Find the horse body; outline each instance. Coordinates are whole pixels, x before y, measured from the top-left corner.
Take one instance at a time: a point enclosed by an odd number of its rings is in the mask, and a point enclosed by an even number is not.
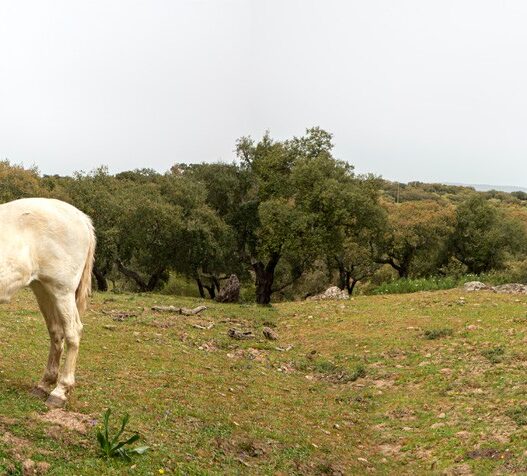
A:
[[[8,302],[20,287],[30,286],[36,297],[49,331],[51,344],[47,367],[42,379],[34,391],[40,395],[48,395],[47,404],[52,407],[63,406],[68,392],[73,386],[76,361],[82,329],[80,313],[84,311],[91,288],[91,276],[95,246],[95,237],[91,220],[76,208],[64,202],[51,199],[32,198],[19,200],[0,205],[0,302]],[[59,366],[65,340],[66,346],[64,365],[59,377]]]

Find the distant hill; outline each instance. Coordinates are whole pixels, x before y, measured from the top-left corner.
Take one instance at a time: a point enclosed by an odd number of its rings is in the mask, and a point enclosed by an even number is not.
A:
[[[469,187],[473,187],[475,190],[483,192],[494,190],[509,193],[519,191],[527,192],[527,187],[515,186],[492,185],[488,184],[469,184],[461,183],[443,182],[447,185],[460,186]]]

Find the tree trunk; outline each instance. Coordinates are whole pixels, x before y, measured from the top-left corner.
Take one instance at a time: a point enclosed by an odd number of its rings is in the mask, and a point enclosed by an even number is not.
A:
[[[400,266],[398,270],[397,270],[400,278],[404,278],[404,279],[408,278],[409,273],[407,267],[403,266]]]
[[[274,273],[267,272],[263,263],[258,263],[252,267],[256,274],[256,278],[255,282],[256,288],[256,300],[257,304],[264,305],[269,305],[271,300],[273,282],[274,280]]]
[[[216,291],[215,284],[213,283],[209,286],[203,284],[203,286],[207,291],[209,295],[210,299],[214,300],[216,296]]]
[[[126,277],[130,279],[135,282],[141,292],[147,292],[147,285],[141,276],[136,272],[125,267],[123,263],[119,260],[116,261],[118,270]]]
[[[154,291],[157,287],[165,271],[164,269],[160,269],[153,273],[150,278],[147,285],[147,291]]]
[[[220,281],[218,277],[215,275],[212,276],[213,288],[214,286],[216,291],[217,289],[218,293],[221,289]],[[214,299],[213,297],[212,299]]]
[[[355,279],[351,279],[348,281],[347,288],[348,293],[350,296],[352,295],[356,285],[356,284],[360,281]]]
[[[342,290],[347,289],[348,274],[346,271],[343,261],[339,258],[337,256],[336,260],[338,267],[339,276],[338,281],[338,287]]]
[[[198,286],[199,293],[201,298],[205,298],[204,288],[200,278],[198,278],[200,277],[196,278],[196,282]]]
[[[152,274],[147,282],[136,272],[132,270],[125,267],[123,263],[119,259],[116,262],[118,269],[122,274],[135,282],[141,292],[149,292],[155,290],[159,282],[165,271],[164,269],[158,270]]]
[[[102,271],[97,267],[95,265],[93,268],[93,273],[95,277],[98,291],[103,292],[107,292],[108,290],[108,283],[106,278]]]
[[[273,291],[274,276],[276,267],[280,258],[280,254],[274,253],[271,257],[267,265],[260,261],[253,263],[252,267],[256,275],[255,283],[256,287],[256,303],[262,305],[268,305],[270,304]]]
[[[395,263],[394,259],[393,258],[389,258],[387,259],[377,259],[376,262],[380,264],[387,264],[391,266],[394,270],[396,270],[399,275],[400,278],[407,278],[409,269],[408,271],[409,264],[402,263],[400,264]]]

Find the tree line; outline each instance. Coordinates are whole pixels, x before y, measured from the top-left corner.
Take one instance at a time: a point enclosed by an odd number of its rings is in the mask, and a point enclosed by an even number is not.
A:
[[[273,295],[296,286],[316,268],[323,269],[323,277],[315,284],[321,289],[333,283],[352,294],[356,285],[389,268],[400,278],[418,277],[454,273],[481,273],[502,269],[511,263],[523,260],[526,250],[526,200],[521,194],[477,193],[474,189],[434,184],[395,184],[371,175],[357,175],[350,164],[334,158],[331,134],[319,128],[311,128],[303,136],[285,140],[275,140],[267,133],[258,141],[243,136],[236,143],[236,160],[232,163],[176,164],[166,173],[146,169],[110,174],[106,167],[70,176],[43,176],[35,169],[28,169],[5,162],[0,162],[0,198],[2,202],[29,196],[55,197],[70,202],[91,216],[96,227],[98,243],[94,273],[97,288],[105,292],[116,273],[142,292],[159,290],[174,272],[194,281],[201,296],[214,298],[227,276],[235,273],[243,283],[253,283],[256,303],[268,305]]]

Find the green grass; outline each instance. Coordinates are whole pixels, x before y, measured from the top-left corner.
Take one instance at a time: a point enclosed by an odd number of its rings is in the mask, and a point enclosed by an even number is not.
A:
[[[450,336],[453,334],[453,330],[450,328],[442,328],[438,329],[431,329],[425,330],[424,334],[424,338],[430,340],[440,339],[441,338]]]
[[[408,279],[404,278],[384,283],[371,290],[371,294],[402,294],[426,291],[446,290],[455,288],[469,281],[480,279],[475,276],[469,275],[461,278],[453,277],[452,276]]]
[[[487,358],[490,362],[496,364],[496,363],[500,363],[503,359],[504,358],[505,350],[503,346],[498,346],[482,351],[482,355]]]
[[[38,379],[47,358],[47,337],[44,324],[30,293],[21,293],[13,303],[0,307],[0,435],[0,474],[22,474],[22,463],[29,458],[36,463],[48,462],[50,475],[110,475],[207,474],[385,474],[454,474],[469,470],[476,474],[527,474],[527,417],[525,387],[527,368],[526,327],[527,297],[480,292],[467,294],[459,289],[401,295],[359,296],[345,302],[284,303],[263,309],[252,305],[223,305],[207,302],[209,309],[200,316],[172,316],[150,312],[153,303],[193,307],[202,301],[163,295],[97,294],[86,317],[77,374],[77,384],[66,409],[99,420],[84,433],[60,428],[44,420],[46,407],[28,392]],[[129,436],[137,431],[150,451],[129,461],[101,458],[95,435],[102,412],[110,406],[118,416],[130,412]],[[256,339],[235,342],[226,335],[231,326],[255,332]],[[110,311],[144,309],[142,314],[115,322]],[[267,342],[262,333],[263,325],[272,325],[280,339]],[[447,338],[425,339],[425,331],[452,330]]]
[[[457,288],[470,281],[480,281],[492,286],[500,285],[515,282],[522,282],[519,276],[507,271],[494,271],[496,272],[485,273],[480,275],[468,274],[461,276],[440,276],[424,278],[403,278],[385,282],[369,290],[367,294],[379,295],[392,294],[404,294],[417,292],[430,291],[447,290]]]

